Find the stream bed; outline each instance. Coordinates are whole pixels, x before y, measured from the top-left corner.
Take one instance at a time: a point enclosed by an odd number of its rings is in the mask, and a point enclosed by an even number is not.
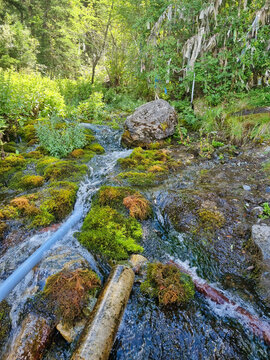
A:
[[[268,224],[268,220],[261,220],[252,210],[270,199],[269,191],[270,180],[262,170],[262,165],[269,158],[270,148],[248,149],[233,155],[227,154],[222,158],[214,155],[211,159],[199,159],[195,153],[184,147],[173,145],[170,150],[173,157],[183,162],[183,166],[169,175],[162,183],[150,188],[138,188],[153,205],[153,217],[149,220],[143,221],[143,238],[144,256],[150,260],[166,263],[172,260],[185,266],[218,289],[240,306],[269,323],[270,317],[270,302],[266,295],[269,290],[262,286],[259,279],[261,275],[259,250],[250,243],[252,225],[263,222]],[[139,287],[141,279],[137,278],[110,356],[110,360],[123,359],[195,359],[270,359],[270,350],[263,340],[253,334],[243,320],[237,317],[230,306],[217,305],[197,292],[194,299],[186,307],[160,308],[156,301],[142,294]],[[119,172],[117,160],[129,156],[131,151],[122,148],[120,144],[121,131],[112,130],[105,126],[85,125],[93,131],[97,140],[106,150],[105,154],[96,156],[88,163],[89,173],[81,183],[73,213],[83,210],[83,216],[77,225],[48,252],[44,258],[9,295],[7,300],[11,307],[12,330],[9,342],[13,341],[20,328],[20,317],[27,299],[43,287],[47,277],[61,270],[66,262],[77,261],[84,261],[105,280],[110,270],[110,265],[96,260],[94,256],[81,246],[74,235],[81,228],[83,218],[91,208],[91,199],[102,184],[119,185],[114,178]],[[0,282],[5,279],[35,250],[50,236],[51,232],[39,233],[8,249],[2,256],[0,266]],[[43,358],[47,360],[67,360],[71,358],[74,345],[69,345],[57,332],[51,346],[46,352]],[[213,226],[206,231],[202,228],[197,215],[201,208],[220,210],[224,219],[223,227]]]

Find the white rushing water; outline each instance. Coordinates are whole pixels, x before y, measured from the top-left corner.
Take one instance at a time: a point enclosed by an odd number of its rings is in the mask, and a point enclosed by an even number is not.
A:
[[[115,167],[118,159],[126,157],[131,153],[131,150],[123,150],[120,146],[120,133],[109,128],[105,127],[91,126],[95,133],[97,141],[101,143],[107,152],[103,155],[97,155],[88,163],[89,172],[81,184],[77,194],[77,198],[72,215],[81,214],[79,221],[72,227],[64,237],[57,239],[56,243],[50,250],[45,253],[43,258],[38,265],[28,273],[26,277],[14,288],[8,296],[7,300],[12,307],[11,314],[13,329],[17,327],[19,316],[28,297],[36,293],[44,284],[47,277],[63,269],[66,263],[84,261],[88,263],[90,267],[100,275],[97,266],[93,257],[87,250],[83,248],[74,236],[74,233],[80,230],[84,218],[90,209],[92,196],[96,193]],[[54,234],[51,230],[45,233],[39,233],[19,244],[8,249],[8,250],[1,259],[0,268],[0,283],[6,279],[11,274],[35,251],[47,240]],[[106,140],[110,137],[111,141]]]

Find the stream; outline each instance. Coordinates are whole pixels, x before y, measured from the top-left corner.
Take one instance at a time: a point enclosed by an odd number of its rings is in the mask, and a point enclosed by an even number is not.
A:
[[[205,359],[270,359],[270,350],[263,340],[253,334],[242,319],[236,316],[231,306],[215,304],[197,292],[194,299],[184,308],[173,307],[165,309],[158,306],[155,300],[141,294],[138,280],[134,286],[110,356],[110,360],[147,359],[186,359],[190,360]],[[177,229],[172,224],[168,209],[175,196],[184,189],[197,189],[198,173],[202,170],[212,171],[220,166],[226,169],[226,165],[221,164],[217,159],[191,163],[189,167],[175,174],[171,174],[167,180],[155,188],[141,190],[153,205],[154,215],[152,219],[143,222],[143,238],[142,245],[145,250],[143,255],[151,261],[168,262],[172,260],[186,267],[221,291],[230,299],[264,321],[269,322],[269,310],[261,301],[260,297],[253,288],[252,282],[237,273],[248,266],[248,261],[242,253],[238,252],[237,243],[223,246],[221,241],[224,234],[220,233],[220,242],[210,242],[212,247],[208,247],[207,236],[194,236],[183,227]],[[81,228],[83,219],[91,207],[91,199],[103,183],[116,185],[115,176],[118,172],[117,160],[129,156],[131,151],[122,148],[120,144],[121,131],[102,126],[83,124],[93,131],[97,140],[106,150],[105,155],[97,155],[88,163],[89,173],[80,185],[73,213],[82,212],[81,220],[47,252],[43,259],[8,296],[7,300],[11,306],[12,330],[10,340],[15,339],[20,327],[20,316],[28,298],[44,286],[47,277],[61,270],[66,262],[77,261],[86,261],[93,270],[97,272],[102,279],[106,278],[110,269],[108,265],[96,260],[89,252],[80,245],[74,235]],[[0,282],[5,279],[45,241],[53,234],[49,232],[39,233],[19,244],[8,249],[1,258],[0,269]],[[44,360],[69,360],[72,354],[73,347],[66,343],[58,333],[44,356]],[[228,166],[227,174],[235,168],[235,173],[239,172],[238,160],[233,158]],[[230,190],[231,201],[238,190],[232,186]],[[183,219],[187,218],[192,222],[192,218],[183,213]],[[232,254],[232,262],[228,263],[228,254]],[[235,208],[230,210],[233,217]],[[217,185],[223,186],[221,180]]]

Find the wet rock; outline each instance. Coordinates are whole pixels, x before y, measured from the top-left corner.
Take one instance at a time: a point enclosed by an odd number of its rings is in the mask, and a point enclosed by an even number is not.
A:
[[[73,342],[82,331],[84,328],[86,324],[86,319],[81,320],[83,321],[78,322],[75,326],[71,326],[67,324],[63,324],[61,321],[56,327],[57,329],[66,341],[70,343]]]
[[[137,109],[132,115],[128,117],[124,125],[125,131],[122,137],[122,143],[130,147],[139,146],[144,146],[152,142],[159,141],[173,135],[177,124],[177,115],[173,107],[170,106],[169,103],[161,99],[145,104]]]
[[[133,254],[130,259],[131,260],[129,260],[132,266],[135,267],[143,265],[148,262],[147,258],[144,257],[144,256],[137,254]]]
[[[33,314],[29,314],[24,320],[22,324],[21,328],[18,334],[14,340],[11,346],[9,351],[4,359],[7,360],[37,360],[42,359],[43,353],[49,344],[51,340],[53,334],[54,328],[49,320],[39,316]]]
[[[264,261],[265,260],[270,259],[270,226],[262,225],[253,225],[252,228],[252,237],[256,244],[258,245],[262,252]]]
[[[103,360],[108,359],[123,313],[130,295],[134,280],[134,272],[129,268],[122,266],[117,266],[113,271],[100,296],[92,314],[79,341],[78,346],[73,355],[71,360]]]

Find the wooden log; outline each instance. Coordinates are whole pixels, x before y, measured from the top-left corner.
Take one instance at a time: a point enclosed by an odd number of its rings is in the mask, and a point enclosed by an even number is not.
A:
[[[72,357],[72,360],[104,360],[108,359],[122,316],[128,301],[135,277],[133,270],[124,266],[118,265],[113,270],[101,294],[85,328],[79,340],[78,345]]]

